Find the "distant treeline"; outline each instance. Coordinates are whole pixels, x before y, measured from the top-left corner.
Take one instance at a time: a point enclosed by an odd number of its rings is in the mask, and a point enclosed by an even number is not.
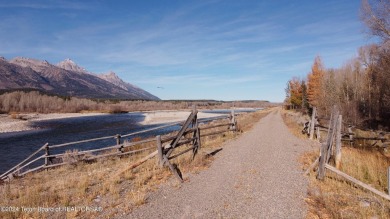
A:
[[[12,92],[0,94],[0,113],[7,113],[71,113],[91,111],[102,112],[115,113],[135,111],[166,110],[188,109],[195,105],[201,108],[207,109],[239,107],[265,107],[273,105],[267,101],[231,101],[227,102],[208,100],[193,100],[189,101],[183,100],[156,101],[134,100],[130,101],[122,100],[116,100],[90,99],[74,97],[62,97],[49,95],[41,93],[38,91],[32,91],[28,92],[24,91],[14,91]]]
[[[390,129],[390,12],[390,2],[376,0],[371,2],[365,0],[362,5],[361,16],[363,22],[365,23],[372,35],[380,37],[382,42],[374,44],[363,46],[358,50],[358,56],[345,63],[342,67],[335,69],[326,69],[323,64],[321,58],[317,55],[311,70],[308,74],[306,79],[295,77],[288,81],[286,91],[287,96],[285,103],[293,108],[298,108],[308,112],[313,107],[317,107],[320,116],[329,116],[333,105],[337,105],[343,116],[343,120],[351,124],[373,128],[379,128],[384,126]]]

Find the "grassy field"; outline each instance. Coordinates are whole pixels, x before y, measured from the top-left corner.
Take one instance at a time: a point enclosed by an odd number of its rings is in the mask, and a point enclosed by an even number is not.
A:
[[[320,181],[316,179],[317,172],[311,172],[309,178],[310,184],[306,199],[309,209],[307,218],[390,218],[390,202],[381,198],[346,181],[329,171],[327,171],[325,181]],[[387,169],[390,164],[390,159],[382,153],[376,150],[367,150],[350,147],[344,145],[342,149],[342,162],[340,170],[357,179],[381,191],[387,193]],[[284,119],[286,124],[295,135],[301,138],[307,138],[299,132],[303,128],[297,122],[300,115],[297,113],[293,113],[284,112]],[[317,150],[303,154],[300,160],[304,169],[307,169],[312,162],[319,156],[319,148]]]
[[[133,156],[122,158],[104,158],[92,163],[78,163],[27,175],[26,177],[14,180],[9,183],[0,185],[0,206],[11,207],[0,211],[0,218],[96,218],[109,218],[121,215],[130,211],[134,208],[147,202],[150,194],[162,183],[169,183],[173,186],[182,186],[179,182],[173,178],[171,173],[167,167],[161,168],[157,165],[157,158],[152,159],[132,170],[128,167],[136,161],[148,154],[142,153]],[[207,154],[221,147],[224,142],[237,137],[242,133],[250,129],[255,123],[268,114],[271,110],[264,110],[259,112],[244,114],[237,117],[239,129],[238,133],[227,132],[217,136],[202,137],[202,146],[198,155],[192,161],[192,154],[188,153],[173,160],[184,175],[184,181],[188,180],[188,173],[196,173],[207,168],[214,158]],[[10,208],[19,208],[18,210]]]

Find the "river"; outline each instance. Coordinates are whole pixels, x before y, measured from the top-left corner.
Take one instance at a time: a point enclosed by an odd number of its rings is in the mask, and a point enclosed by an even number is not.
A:
[[[28,131],[4,133],[0,133],[0,174],[8,170],[47,143],[52,145],[82,140],[102,137],[107,136],[113,136],[117,134],[123,135],[163,125],[142,125],[138,122],[144,121],[144,117],[142,113],[126,113],[124,114],[114,114],[82,117],[58,119],[34,122],[32,125],[40,129]],[[73,148],[77,148],[83,150],[105,147],[115,145],[116,139],[115,138],[105,140],[80,144],[74,146],[55,150],[56,154]],[[144,138],[168,133],[180,129],[179,125],[170,127],[133,136],[122,140],[131,140],[131,138],[138,137]],[[231,110],[210,110],[202,112],[213,113],[229,113]],[[250,112],[256,110],[238,110],[238,112]]]
[[[0,133],[0,174],[9,169],[24,159],[29,155],[40,148],[46,143],[52,145],[82,140],[107,136],[113,136],[117,134],[126,134],[152,128],[161,125],[140,125],[139,122],[143,121],[144,117],[141,113],[128,113],[124,114],[116,114],[68,118],[34,122],[32,126],[39,127],[39,130],[5,133]],[[73,148],[79,148],[83,150],[115,145],[116,139],[112,138],[106,140],[80,144],[74,146]],[[159,130],[153,131],[135,136],[144,138],[150,136],[167,133],[173,130],[177,130],[180,126],[176,126]],[[72,147],[67,147],[61,150],[67,150],[72,149]]]

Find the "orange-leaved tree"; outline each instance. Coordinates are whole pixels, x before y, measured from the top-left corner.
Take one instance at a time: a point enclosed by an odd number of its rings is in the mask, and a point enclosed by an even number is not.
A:
[[[287,98],[286,99],[287,103],[291,105],[294,109],[302,107],[305,100],[305,93],[306,91],[304,86],[301,85],[305,85],[305,82],[296,77],[295,77],[288,81],[287,85],[286,94]]]
[[[314,61],[311,72],[308,75],[308,85],[307,92],[309,104],[313,107],[319,107],[323,90],[323,82],[325,71],[324,67],[321,60],[320,56],[317,56]]]

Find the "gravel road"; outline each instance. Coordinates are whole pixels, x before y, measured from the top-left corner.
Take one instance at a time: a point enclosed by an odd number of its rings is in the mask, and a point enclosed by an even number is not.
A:
[[[122,218],[304,218],[307,210],[304,201],[308,183],[298,162],[299,155],[310,148],[308,141],[301,140],[292,135],[284,124],[279,111],[274,111],[257,123],[252,130],[244,134],[240,137],[225,144],[222,151],[217,154],[215,160],[210,168],[196,175],[190,175],[190,181],[178,186],[164,185],[149,197],[148,202]]]

